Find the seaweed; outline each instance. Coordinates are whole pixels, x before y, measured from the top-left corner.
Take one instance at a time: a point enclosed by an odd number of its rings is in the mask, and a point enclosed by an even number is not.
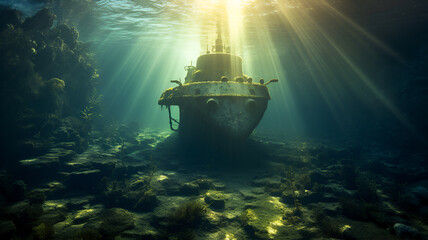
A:
[[[169,216],[167,220],[167,231],[174,233],[185,232],[192,229],[197,227],[200,223],[203,217],[206,215],[207,207],[203,202],[197,200],[193,200],[185,203],[181,205],[173,212]]]
[[[291,166],[286,174],[286,178],[285,179],[290,191],[292,196],[294,209],[293,210],[293,214],[296,216],[301,216],[302,213],[301,208],[301,204],[297,195],[297,191],[295,182],[294,173],[292,168]]]
[[[145,212],[153,210],[157,206],[159,202],[157,198],[156,191],[151,185],[156,168],[152,166],[148,171],[146,175],[142,176],[135,177],[130,179],[125,178],[120,180],[112,180],[104,179],[105,188],[103,193],[107,206],[112,207],[119,207]]]
[[[99,107],[102,101],[102,94],[99,94],[96,89],[94,89],[89,99],[88,98],[88,103],[81,112],[81,118],[88,122],[92,122],[96,119],[102,116],[99,112],[101,112],[100,111]]]

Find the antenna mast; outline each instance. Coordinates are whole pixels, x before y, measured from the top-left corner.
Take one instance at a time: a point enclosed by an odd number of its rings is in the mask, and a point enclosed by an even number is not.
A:
[[[223,52],[223,44],[221,32],[221,25],[219,20],[217,23],[217,38],[215,42],[215,52]]]

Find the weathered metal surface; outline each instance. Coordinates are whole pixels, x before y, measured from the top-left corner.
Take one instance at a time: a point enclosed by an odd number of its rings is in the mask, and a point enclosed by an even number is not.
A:
[[[158,102],[159,105],[167,106],[169,113],[169,119],[171,130],[177,130],[172,123],[178,123],[178,129],[182,136],[188,137],[197,141],[202,140],[214,140],[215,143],[225,140],[239,141],[249,136],[260,121],[267,107],[267,103],[270,99],[270,97],[268,89],[261,79],[260,83],[252,83],[252,79],[244,75],[242,71],[242,59],[238,56],[228,53],[223,52],[223,46],[220,32],[219,32],[214,53],[203,54],[198,58],[196,66],[185,66],[187,73],[184,84],[177,80],[171,81],[179,85],[179,86],[165,90],[162,94]],[[179,106],[180,112],[180,119],[176,120],[171,116],[170,107],[173,105]]]
[[[240,139],[244,139],[249,136],[260,121],[267,107],[268,98],[262,98],[256,99],[249,97],[223,96],[224,97],[201,98],[186,102],[180,105],[180,131],[195,136],[209,138],[214,135],[223,138]],[[217,102],[215,106],[210,106],[208,102],[210,99]]]
[[[186,84],[173,88],[168,89],[163,92],[158,103],[161,105],[180,105],[188,101],[192,101],[196,98],[219,97],[232,97],[262,99],[269,100],[270,96],[268,90],[266,86],[261,84],[253,83],[225,82],[218,82],[202,82]]]

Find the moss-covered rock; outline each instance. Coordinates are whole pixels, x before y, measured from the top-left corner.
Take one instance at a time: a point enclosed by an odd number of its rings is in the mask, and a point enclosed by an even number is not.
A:
[[[13,239],[13,237],[16,231],[16,227],[13,221],[8,220],[4,221],[5,220],[1,221],[0,222],[0,238],[3,239]]]
[[[298,231],[298,227],[294,224],[296,217],[285,219],[285,216],[293,211],[286,208],[284,204],[280,202],[278,197],[272,197],[268,196],[264,199],[261,199],[246,205],[244,211],[241,216],[241,223],[249,238],[252,239],[300,239],[302,238]]]
[[[114,208],[112,209],[108,209],[103,212],[100,217],[101,223],[99,229],[100,233],[108,239],[112,239],[123,231],[131,229],[135,227],[134,218],[132,213],[120,208]]]
[[[225,207],[225,202],[226,198],[224,194],[222,192],[216,191],[208,191],[205,195],[204,199],[206,204],[211,208],[215,209],[216,210],[223,210]]]
[[[97,106],[100,101],[99,95],[94,91],[94,82],[98,77],[92,58],[86,47],[78,39],[78,33],[76,29],[67,25],[61,24],[53,26],[55,15],[48,9],[43,9],[31,17],[24,19],[19,11],[1,8],[0,13],[0,81],[3,90],[0,94],[1,110],[6,117],[0,120],[0,131],[3,137],[0,142],[4,149],[1,153],[1,158],[9,160],[1,162],[7,164],[20,159],[35,157],[44,153],[56,142],[64,142],[56,133],[57,129],[64,127],[72,133],[67,141],[76,142],[74,151],[83,151],[84,143],[92,122],[96,116]],[[72,125],[66,119],[70,117],[76,119]]]

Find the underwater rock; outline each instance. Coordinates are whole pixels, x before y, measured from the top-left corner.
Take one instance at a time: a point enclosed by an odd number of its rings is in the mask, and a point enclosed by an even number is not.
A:
[[[53,234],[54,234],[54,230],[52,225],[44,223],[42,223],[38,225],[33,227],[32,229],[32,233],[33,239],[38,240],[51,239]]]
[[[50,179],[54,178],[58,170],[60,165],[60,161],[57,155],[53,154],[47,154],[37,158],[23,160],[19,161],[19,168],[20,172],[18,174],[22,176],[22,178],[27,179],[33,184],[42,180],[46,179]]]
[[[73,172],[66,173],[68,172],[64,172],[61,174],[67,178],[67,185],[68,185],[72,188],[91,192],[94,189],[94,185],[103,177],[101,170],[97,169],[93,169],[89,170]]]
[[[83,232],[82,225],[70,225],[68,221],[64,221],[58,223],[53,226],[54,233],[53,235],[53,239],[62,240],[77,239],[81,239],[88,240],[92,239],[96,240],[97,239],[102,239],[100,238],[84,238],[83,236]]]
[[[159,203],[159,201],[154,190],[150,189],[152,190],[145,191],[143,195],[138,198],[136,199],[138,199],[133,207],[136,211],[144,211],[142,212],[152,211]],[[141,195],[140,192],[139,195]]]
[[[313,183],[323,184],[327,183],[328,179],[329,179],[327,175],[326,171],[322,171],[322,170],[317,169],[312,171],[309,173],[309,177],[312,184]]]
[[[32,204],[27,200],[25,200],[14,204],[8,208],[6,210],[6,215],[7,217],[13,220],[17,227],[18,228],[24,230],[30,230],[32,227],[34,222],[36,222],[43,213],[43,207],[39,204]]]
[[[426,180],[414,184],[406,188],[402,199],[405,203],[409,205],[408,207],[416,208],[427,203],[428,203],[428,181]]]
[[[46,192],[45,190],[46,195],[50,198],[57,198],[62,197],[65,192],[66,188],[62,182],[57,181],[53,181],[48,183],[45,185]]]
[[[82,209],[84,206],[89,205],[93,202],[94,198],[94,196],[90,195],[85,195],[83,196],[68,198],[65,204],[68,210],[75,210]]]
[[[105,199],[107,206],[114,207],[120,207],[133,210],[146,212],[153,210],[157,206],[159,202],[157,197],[157,193],[151,185],[152,180],[153,176],[151,175],[145,176],[141,176],[137,175],[133,178],[129,179],[123,179],[120,181],[112,180],[114,181],[107,181],[103,190],[103,195]]]
[[[20,25],[22,22],[22,13],[17,10],[13,9],[0,9],[0,31],[3,31],[9,23],[10,24],[16,26]]]
[[[284,218],[291,210],[286,208],[284,204],[279,201],[279,198],[275,197],[266,197],[251,203],[245,204],[245,209],[240,217],[241,223],[249,239],[301,239],[302,237],[295,226],[286,224]]]
[[[44,208],[43,214],[38,220],[37,222],[46,224],[51,226],[59,222],[65,221],[66,219],[66,211],[65,207],[61,207],[63,208],[45,209]]]
[[[200,190],[208,190],[215,189],[216,187],[216,186],[212,180],[210,179],[198,179],[192,182],[198,185]]]
[[[322,209],[323,214],[327,215],[325,216],[335,217],[341,213],[341,207],[339,203],[335,202],[331,203],[323,202],[319,202],[317,203],[313,203],[308,206],[312,209]]]
[[[23,30],[36,30],[43,31],[48,30],[52,26],[54,21],[56,17],[49,9],[45,8],[38,12],[32,17],[27,18],[22,25]]]
[[[293,198],[297,198],[298,202],[305,204],[316,203],[321,202],[330,203],[337,202],[338,200],[337,196],[334,195],[329,193],[318,192],[314,192],[307,190],[303,190],[305,191],[297,191],[293,194],[290,192],[284,192],[281,197],[281,201],[288,204],[294,204],[295,199]]]
[[[72,222],[74,224],[81,224],[90,221],[90,219],[94,219],[97,215],[98,216],[101,211],[100,209],[90,208],[88,209],[84,209],[77,211],[77,212]]]
[[[399,222],[407,225],[408,221],[398,216],[397,216],[393,213],[386,212],[382,211],[378,210],[380,211],[371,212],[370,215],[370,216],[372,219],[376,224],[385,228],[391,228],[395,223]]]
[[[263,187],[268,186],[277,187],[279,183],[280,183],[282,179],[278,176],[271,176],[273,177],[268,177],[258,178],[254,179],[251,184],[256,187]]]
[[[4,91],[1,95],[2,106],[1,111],[8,117],[1,120],[1,131],[4,138],[1,143],[6,149],[1,153],[2,158],[7,157],[8,163],[27,158],[34,158],[46,152],[56,142],[75,142],[73,150],[82,151],[85,147],[85,140],[93,120],[96,116],[97,107],[100,102],[99,94],[94,93],[93,80],[98,78],[87,50],[80,46],[76,29],[62,24],[53,27],[55,15],[47,9],[42,9],[33,16],[26,18],[22,24],[21,15],[18,11],[5,9],[0,15],[0,63],[2,67],[0,71]],[[66,140],[60,138],[56,139],[55,132],[57,128],[67,124],[67,118],[77,119],[73,125],[69,124],[66,134],[61,134]]]
[[[29,199],[30,204],[42,204],[44,203],[46,199],[45,190],[41,189],[35,189],[31,191],[27,194],[28,201]]]
[[[358,147],[353,147],[341,149],[337,149],[322,147],[323,148],[314,149],[312,152],[317,155],[316,156],[314,163],[318,166],[322,167],[326,167],[326,166],[338,163],[340,161],[348,161],[348,159],[352,159],[354,161],[359,160],[361,156],[361,149]]]
[[[179,189],[179,194],[186,196],[197,195],[199,195],[199,185],[195,183],[184,183]]]
[[[392,234],[386,229],[380,227],[374,223],[370,222],[366,222],[347,220],[348,219],[339,218],[340,228],[342,235],[341,239],[348,239],[363,240],[367,239],[386,240],[398,240],[401,239]]]
[[[135,227],[133,214],[123,209],[119,208],[115,208],[109,209],[103,211],[100,217],[101,223],[99,229],[100,233],[107,238],[113,238],[118,235],[123,231],[131,229]]]
[[[247,189],[241,189],[240,188],[239,193],[243,198],[244,200],[249,201],[249,200],[253,200],[257,199],[257,198],[259,194],[254,192],[254,191]]]
[[[16,227],[13,221],[7,220],[0,220],[0,238],[3,239],[13,239],[13,237],[16,231]]]
[[[77,46],[78,42],[79,34],[75,27],[71,27],[66,24],[62,24],[55,27],[57,28],[54,29],[54,33],[60,37],[71,49],[73,49]]]
[[[330,183],[328,184],[322,185],[322,191],[326,193],[330,193],[337,197],[353,197],[355,193],[354,192],[356,191],[351,191],[345,188],[340,184],[334,183]]]
[[[39,98],[37,99],[37,103],[40,107],[40,112],[49,113],[53,113],[59,115],[64,103],[64,94],[65,84],[64,80],[57,78],[52,78],[48,80],[40,90],[41,92]]]
[[[419,232],[414,228],[410,226],[400,223],[395,223],[393,227],[394,230],[397,235],[397,236],[402,237],[415,237],[419,236]]]
[[[20,180],[19,180],[12,183],[12,189],[10,197],[9,195],[9,200],[15,201],[19,201],[24,199],[27,189],[27,186],[24,181]]]
[[[11,176],[4,174],[0,174],[0,194],[5,202],[6,203],[11,203],[20,201],[24,200],[27,189],[27,186],[24,181],[21,180],[13,181],[13,178]]]
[[[204,199],[206,204],[211,208],[212,208],[219,211],[224,210],[225,204],[225,197],[223,193],[218,191],[208,191],[205,195]]]

